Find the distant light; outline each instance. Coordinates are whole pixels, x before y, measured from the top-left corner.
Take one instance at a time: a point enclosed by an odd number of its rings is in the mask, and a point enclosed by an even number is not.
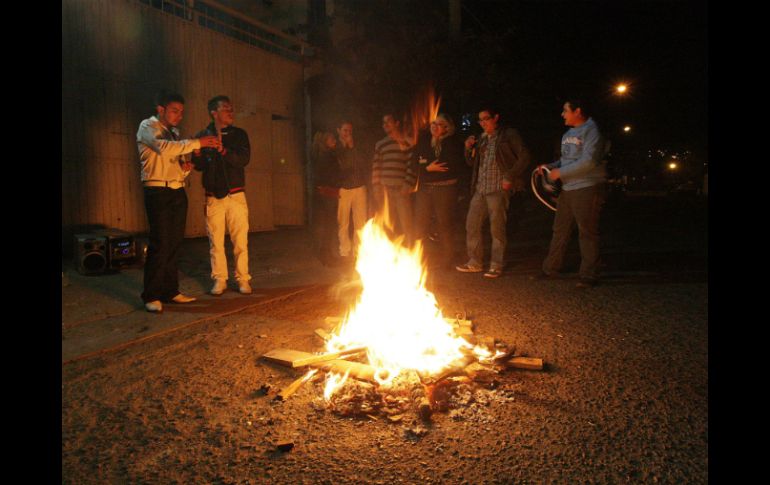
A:
[[[678,164],[674,162],[670,162],[672,163],[669,163],[668,168],[671,170],[676,170],[678,168]]]
[[[631,127],[629,125],[625,125],[627,126],[624,126],[623,131],[625,132],[629,132],[631,131]]]
[[[461,130],[468,130],[472,126],[472,122],[471,117],[472,117],[472,113],[465,113],[461,118]]]
[[[625,84],[622,83],[616,86],[616,92],[619,94],[623,94],[627,92],[628,86]]]

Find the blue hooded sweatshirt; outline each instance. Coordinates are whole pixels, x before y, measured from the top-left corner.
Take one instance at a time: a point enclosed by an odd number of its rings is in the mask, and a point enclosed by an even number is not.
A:
[[[570,128],[563,136],[561,142],[561,159],[548,165],[550,169],[559,168],[561,173],[562,189],[566,191],[574,190],[592,186],[606,181],[606,157],[608,145],[592,118],[588,118],[582,125]]]

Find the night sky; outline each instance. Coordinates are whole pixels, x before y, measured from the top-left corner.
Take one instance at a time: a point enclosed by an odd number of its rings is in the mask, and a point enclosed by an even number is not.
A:
[[[613,1],[569,2],[544,0],[520,2],[476,0],[462,2],[463,30],[489,33],[500,41],[501,49],[509,53],[507,71],[511,75],[525,76],[530,86],[524,87],[523,94],[547,100],[578,94],[595,100],[603,126],[610,131],[625,123],[632,124],[638,143],[648,146],[655,144],[684,146],[704,151],[707,147],[707,6],[705,2],[677,1]],[[628,95],[622,99],[612,93],[613,84],[624,80],[631,86]],[[558,121],[559,107],[557,103],[552,109]]]

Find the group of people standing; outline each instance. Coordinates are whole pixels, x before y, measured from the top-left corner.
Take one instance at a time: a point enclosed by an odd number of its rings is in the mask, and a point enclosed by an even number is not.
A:
[[[441,247],[440,265],[449,265],[452,257],[452,225],[458,191],[458,182],[462,177],[465,165],[462,142],[455,135],[455,125],[450,116],[440,113],[431,123],[429,131],[420,134],[415,144],[404,132],[397,116],[391,112],[382,117],[382,126],[386,136],[375,144],[373,154],[361,150],[352,140],[353,126],[349,120],[341,121],[336,128],[337,136],[330,132],[320,132],[315,135],[313,146],[316,204],[315,216],[321,261],[329,265],[352,262],[352,251],[358,243],[358,232],[372,215],[379,212],[385,216],[386,228],[395,237],[401,237],[405,245],[411,245],[417,240],[425,240],[430,232],[432,216],[436,219],[437,237]],[[352,234],[349,222],[352,216],[353,223]]]
[[[438,242],[439,249],[431,264],[432,268],[445,269],[454,267],[454,229],[459,195],[468,188],[464,183],[470,169],[471,197],[466,226],[469,261],[455,269],[466,272],[482,272],[482,225],[488,216],[493,240],[492,259],[486,278],[497,278],[502,272],[508,201],[511,195],[525,190],[525,177],[530,161],[529,153],[516,129],[500,126],[500,114],[492,106],[480,110],[479,122],[484,130],[479,142],[472,136],[463,142],[459,137],[454,120],[447,113],[438,113],[413,144],[404,133],[399,119],[392,113],[383,115],[382,124],[386,136],[375,144],[373,156],[357,151],[355,164],[362,173],[370,168],[371,206],[367,212],[366,180],[358,180],[357,190],[362,191],[359,210],[353,209],[354,233],[361,229],[367,218],[355,214],[373,214],[387,209],[387,222],[395,236],[401,236],[406,245],[432,238]],[[350,258],[350,208],[343,201],[344,187],[339,182],[347,165],[338,147],[346,135],[352,132],[352,124],[346,120],[337,125],[339,144],[331,132],[318,132],[314,145],[317,204],[317,222],[322,260],[329,265]],[[337,242],[329,226],[336,227]]]
[[[337,137],[333,132],[317,132],[313,145],[316,221],[320,255],[323,262],[330,265],[352,261],[351,252],[358,243],[355,239],[368,217],[386,208],[390,229],[408,245],[420,240],[437,239],[440,248],[431,266],[441,269],[452,268],[467,273],[484,273],[485,278],[497,278],[503,274],[509,212],[512,202],[519,206],[525,196],[532,156],[516,128],[503,125],[499,112],[493,106],[484,106],[478,113],[478,121],[483,131],[478,137],[472,135],[463,141],[459,139],[454,122],[449,115],[440,112],[430,124],[429,131],[420,133],[414,146],[403,132],[399,119],[392,113],[385,114],[381,122],[386,136],[375,144],[373,156],[367,154],[353,142],[353,124],[345,119],[336,126]],[[599,215],[605,199],[605,158],[608,146],[583,101],[572,99],[563,104],[562,118],[569,129],[562,138],[560,158],[555,162],[537,167],[537,172],[562,183],[549,251],[537,278],[551,278],[560,271],[572,230],[577,223],[582,261],[578,286],[584,288],[597,284],[599,268]],[[465,221],[467,261],[454,267],[453,233],[459,195],[469,189],[470,201]],[[487,219],[489,223],[491,250],[488,267],[484,267],[482,227]],[[470,169],[470,187],[462,184]],[[371,198],[367,194],[367,186],[372,188]],[[352,241],[350,224],[351,214],[353,222]]]
[[[393,112],[383,115],[382,126],[386,136],[375,144],[372,156],[354,141],[352,121],[342,119],[335,132],[319,132],[314,137],[312,153],[314,164],[315,214],[320,256],[325,265],[352,262],[359,233],[370,216],[387,211],[388,229],[410,246],[419,240],[437,239],[440,248],[432,264],[434,268],[452,268],[454,252],[453,235],[458,199],[466,171],[470,170],[470,200],[465,223],[467,262],[454,267],[458,272],[483,273],[486,278],[498,278],[503,272],[508,209],[512,199],[524,197],[531,156],[518,131],[501,123],[500,114],[490,105],[479,110],[478,121],[484,132],[460,142],[452,117],[440,112],[414,143],[404,133],[399,119]],[[180,94],[161,92],[156,100],[156,115],[142,121],[136,134],[145,204],[150,229],[142,298],[148,312],[162,312],[164,303],[189,303],[197,299],[179,292],[177,260],[184,235],[188,200],[184,189],[186,179],[193,169],[201,171],[206,198],[206,227],[210,245],[212,295],[221,295],[227,288],[228,270],[223,237],[228,231],[232,244],[239,293],[251,294],[248,258],[248,208],[245,195],[245,167],[251,158],[247,132],[234,126],[234,108],[228,96],[215,96],[206,105],[212,122],[190,139],[181,139],[177,127],[183,118],[184,99]],[[605,199],[605,157],[608,146],[583,101],[571,100],[563,104],[562,118],[570,129],[562,136],[560,160],[536,168],[554,181],[561,180],[563,185],[553,226],[553,237],[539,278],[551,278],[559,272],[574,225],[578,227],[581,258],[579,287],[595,286],[599,272],[599,215]],[[488,218],[492,243],[488,268],[484,269],[482,226]]]

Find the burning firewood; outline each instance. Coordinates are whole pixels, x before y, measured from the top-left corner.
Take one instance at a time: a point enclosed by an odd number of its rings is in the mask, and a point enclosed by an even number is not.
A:
[[[358,347],[336,352],[317,355],[304,352],[296,351],[288,349],[276,349],[265,354],[261,357],[271,361],[294,368],[301,367],[321,362],[329,361],[342,358],[351,357],[355,355],[366,351],[366,347]]]
[[[277,400],[285,401],[301,387],[305,383],[310,380],[313,376],[318,370],[317,369],[313,369],[304,375],[293,382],[288,386],[279,392],[276,397]]]
[[[328,341],[331,337],[331,335],[323,329],[319,328],[314,331],[315,334],[321,338],[324,342]]]
[[[341,374],[348,372],[350,376],[359,380],[375,383],[377,382],[375,375],[377,375],[377,369],[369,365],[356,362],[352,362],[338,359],[325,362],[312,364],[311,367],[319,367],[325,372],[333,372]],[[379,378],[387,378],[387,371],[380,371]]]

